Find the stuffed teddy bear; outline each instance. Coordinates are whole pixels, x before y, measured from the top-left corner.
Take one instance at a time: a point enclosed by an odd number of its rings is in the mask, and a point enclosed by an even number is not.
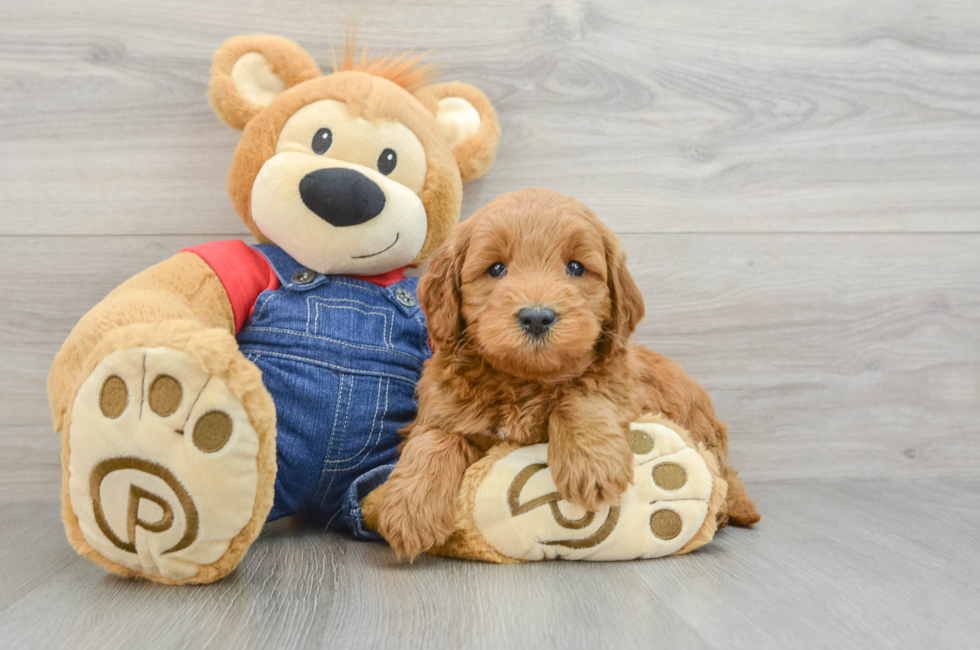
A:
[[[416,407],[414,390],[429,351],[424,316],[415,297],[416,279],[403,273],[430,257],[460,219],[462,184],[483,175],[494,160],[500,130],[494,108],[479,90],[463,83],[430,83],[431,71],[409,57],[356,60],[350,41],[337,71],[326,76],[296,43],[274,36],[241,36],[223,43],[213,59],[209,98],[217,117],[243,132],[228,173],[228,190],[236,210],[260,243],[252,248],[237,240],[191,247],[123,283],[80,320],[55,358],[47,384],[53,420],[62,441],[62,511],[68,537],[76,551],[114,573],[173,584],[211,582],[234,570],[266,521],[300,512],[359,537],[379,538],[363,524],[359,501],[386,479],[396,458],[400,429],[413,419]]]
[[[511,443],[495,445],[465,471],[456,499],[453,529],[446,542],[426,552],[435,555],[506,564],[555,559],[590,561],[608,561],[657,558],[688,553],[710,542],[718,528],[729,521],[724,505],[730,489],[716,456],[701,442],[696,442],[687,430],[661,414],[645,414],[630,424],[630,447],[633,454],[633,476],[631,485],[615,504],[604,504],[595,512],[589,512],[562,499],[555,485],[547,459],[547,443],[522,446]],[[366,527],[377,529],[386,483],[372,491],[361,503]]]

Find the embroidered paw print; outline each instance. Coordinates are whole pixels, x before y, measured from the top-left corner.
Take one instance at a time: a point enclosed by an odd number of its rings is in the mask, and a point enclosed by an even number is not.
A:
[[[474,522],[483,538],[503,555],[521,560],[564,559],[589,560],[615,560],[662,557],[679,551],[698,533],[708,516],[713,480],[705,460],[672,429],[660,423],[632,423],[629,441],[634,455],[634,482],[622,496],[618,505],[606,505],[594,513],[562,500],[556,489],[547,463],[547,445],[541,444],[515,449],[495,462],[477,489],[473,509]]]
[[[199,417],[191,430],[191,441],[203,453],[213,453],[220,450],[230,440],[233,428],[231,418],[226,412],[219,410],[211,410]],[[180,406],[185,403],[183,386],[179,380],[169,374],[158,374],[152,379],[146,398],[146,404],[152,412],[161,418],[167,418],[175,414]],[[109,419],[117,419],[123,414],[129,402],[129,391],[125,381],[117,375],[113,374],[106,378],[101,389],[99,399],[99,407],[103,415]],[[187,423],[187,419],[177,432],[183,434]]]
[[[251,517],[257,495],[259,442],[245,409],[221,378],[214,376],[181,351],[168,348],[131,348],[116,351],[104,359],[81,387],[73,405],[69,435],[69,492],[72,506],[85,539],[102,556],[142,573],[176,579],[192,577],[201,566],[217,561]]]

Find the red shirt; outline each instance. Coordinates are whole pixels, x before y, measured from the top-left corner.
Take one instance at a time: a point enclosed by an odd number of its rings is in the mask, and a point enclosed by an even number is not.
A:
[[[233,311],[236,335],[252,315],[256,299],[264,290],[278,290],[281,285],[271,266],[263,255],[240,240],[226,240],[207,243],[187,248],[182,251],[193,252],[202,258],[215,272],[226,291]],[[403,279],[406,266],[382,274],[371,276],[358,276],[354,275],[350,277],[386,287]]]

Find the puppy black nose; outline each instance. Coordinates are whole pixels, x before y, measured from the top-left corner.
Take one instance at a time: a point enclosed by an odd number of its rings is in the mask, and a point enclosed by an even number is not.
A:
[[[355,170],[341,167],[316,170],[306,175],[299,183],[300,195],[305,205],[313,212],[332,225],[338,227],[354,226],[369,221],[381,213],[385,205],[385,195],[379,186],[373,181]]]
[[[517,314],[517,319],[522,329],[533,337],[540,337],[547,333],[557,320],[557,316],[553,309],[546,307],[538,306],[521,308]]]

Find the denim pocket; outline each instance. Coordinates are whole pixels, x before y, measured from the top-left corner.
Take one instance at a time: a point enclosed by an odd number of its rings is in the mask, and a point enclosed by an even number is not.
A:
[[[398,406],[404,399],[405,387],[402,382],[386,377],[367,375],[349,374],[340,376],[340,386],[330,427],[330,440],[327,452],[323,458],[321,474],[314,497],[316,509],[325,514],[335,513],[349,486],[360,475],[378,466],[394,462],[400,440],[398,429],[404,424],[399,417],[404,405]]]
[[[387,349],[392,349],[392,330],[397,315],[392,307],[380,304],[373,304],[352,298],[325,298],[317,296],[307,297],[309,318],[308,331],[315,335],[325,337],[335,337],[342,332],[346,341],[374,347],[381,346]]]
[[[323,465],[323,473],[348,471],[362,465],[377,445],[381,436],[388,409],[391,379],[377,376],[348,374],[340,376],[339,388],[330,429],[330,442]]]

